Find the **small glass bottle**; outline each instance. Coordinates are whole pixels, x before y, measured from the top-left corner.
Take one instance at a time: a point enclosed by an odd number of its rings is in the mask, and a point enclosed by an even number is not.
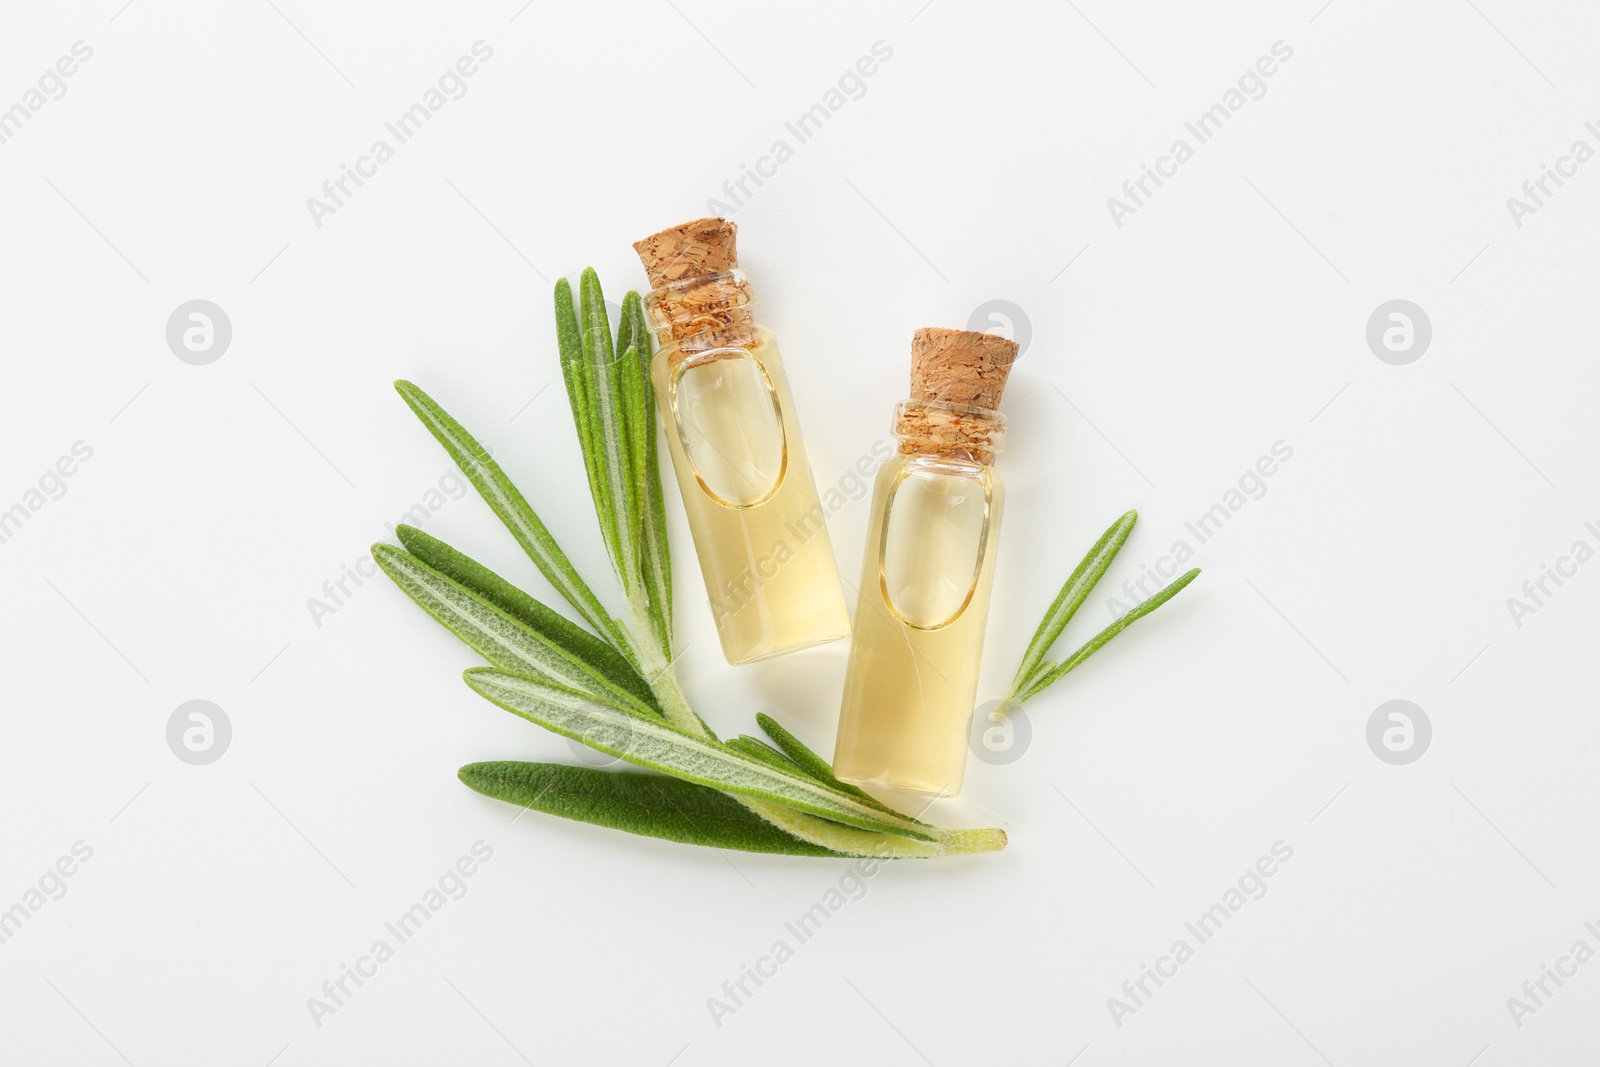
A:
[[[894,427],[899,449],[877,475],[833,767],[838,777],[851,783],[931,796],[954,796],[962,786],[1004,500],[1004,488],[992,465],[1004,442],[1005,418],[996,409],[1018,347],[1012,341],[985,333],[929,328],[916,331],[913,342],[911,399],[897,406]]]
[[[657,401],[725,658],[735,666],[850,635],[850,622],[825,519],[802,440],[784,367],[772,332],[753,320],[754,297],[746,275],[737,268],[734,222],[708,217],[666,230],[634,244],[654,287],[643,303],[658,347],[650,367]]]

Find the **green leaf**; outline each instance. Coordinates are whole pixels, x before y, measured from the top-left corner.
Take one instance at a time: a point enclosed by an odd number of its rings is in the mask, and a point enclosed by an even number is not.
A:
[[[582,337],[569,283],[566,278],[559,278],[555,286],[555,313],[560,363],[592,497],[598,510],[604,499],[601,474],[595,461],[601,452],[592,415],[588,366],[583,354]],[[606,526],[602,517],[601,524],[604,539]]]
[[[461,781],[481,794],[551,815],[676,842],[754,852],[809,856],[837,856],[841,854],[801,840],[775,827],[728,796],[713,789],[674,777],[551,764],[497,761],[469,764],[458,771]]]
[[[783,737],[787,745],[804,757],[804,762],[792,758],[786,752],[750,735],[742,735],[724,743],[728,747],[761,760],[780,770],[818,782],[837,792],[856,799],[877,810],[912,822],[937,835],[942,831],[888,806],[862,789],[838,779],[826,763],[768,716],[758,713],[758,719],[770,735]]]
[[[640,368],[646,372],[644,376],[648,380],[648,365],[650,361],[651,346],[650,337],[640,294],[631,289],[623,299],[616,339],[616,351],[624,353],[631,349],[635,352]]]
[[[801,773],[800,768],[781,752],[762,739],[746,734],[742,734],[723,742],[726,746],[769,763],[769,764]]]
[[[905,858],[932,858],[998,850],[1004,848],[1007,840],[1004,831],[992,829],[944,831],[912,819],[935,837],[932,842],[861,830],[814,817],[788,807],[740,797],[739,802],[772,824],[805,841],[837,853],[882,859]],[[766,761],[787,773],[806,773],[798,764],[756,738],[744,735],[725,744]],[[862,791],[838,781],[827,769],[827,778],[817,780],[843,791],[888,814],[908,818]],[[766,719],[768,729],[776,728],[786,736],[791,736],[768,717],[757,716]],[[795,739],[794,744],[820,763],[817,756]]]
[[[622,421],[626,431],[628,486],[633,518],[637,524],[632,528],[635,537],[642,536],[643,500],[643,480],[647,447],[645,430],[654,433],[653,412],[649,406],[653,401],[647,375],[640,373],[643,364],[639,353],[649,353],[650,341],[644,325],[642,307],[637,291],[630,291],[624,298],[617,330],[615,349],[619,375]]]
[[[757,713],[757,722],[782,752],[787,757],[806,774],[836,789],[847,793],[880,810],[895,811],[864,790],[838,779],[833,772],[831,765],[770,716],[764,713]]]
[[[1059,664],[1047,663],[1041,666],[1041,673],[1025,690],[1013,697],[1018,703],[1031,698],[1061,679],[1134,622],[1154,611],[1177,594],[1200,574],[1200,570],[1195,568],[1182,575],[1151,597],[1136,606],[1098,634]]]
[[[803,840],[847,855],[888,859],[923,859],[997,851],[1007,847],[1006,832],[997,828],[966,830],[935,830],[935,840],[921,840],[867,831],[817,818],[784,806],[745,799],[743,803],[771,823]]]
[[[643,436],[646,428],[645,412],[651,409],[653,401],[649,385],[640,373],[637,349],[631,346],[623,349],[615,365],[621,418],[625,428],[626,442],[628,446],[624,475],[627,494],[629,522],[624,534],[633,542],[642,577],[642,557],[639,553],[642,543],[644,527],[644,478],[646,444]],[[654,433],[652,421],[648,429]]]
[[[1013,693],[1019,693],[1027,689],[1041,671],[1045,655],[1109,567],[1129,536],[1137,520],[1137,512],[1130,510],[1108,528],[1070,576],[1041,622],[1025,652],[1013,683]]]
[[[660,710],[653,689],[622,654],[606,642],[566,618],[491,570],[445,543],[412,526],[401,524],[394,529],[402,544],[412,555],[431,568],[479,595],[527,627],[589,665],[609,680],[625,689],[656,710]]]
[[[377,544],[372,547],[373,558],[389,577],[423,609],[491,663],[508,670],[537,674],[559,685],[582,692],[622,713],[661,721],[657,710],[609,679],[596,668],[522,623],[483,597],[393,545]]]
[[[642,403],[636,413],[639,429],[635,439],[643,446],[640,479],[643,486],[641,552],[644,583],[651,607],[653,620],[666,659],[671,660],[673,610],[670,556],[659,457],[654,391],[651,382],[651,346],[641,298],[631,290],[623,300],[623,324],[618,336],[627,338],[627,344],[618,345],[625,351],[630,347],[636,350]]]
[[[666,660],[671,660],[672,632],[671,572],[666,536],[666,522],[658,460],[654,391],[649,379],[649,339],[641,334],[644,327],[637,293],[630,292],[624,304],[624,333],[631,339],[617,365],[622,381],[622,396],[631,452],[634,522],[631,532],[637,543],[635,555],[639,562],[641,587],[653,635]],[[630,341],[636,336],[644,347],[638,348]]]
[[[725,746],[736,751],[767,763],[776,768],[792,774],[807,776],[801,768],[781,752],[760,739],[749,735],[741,735],[724,742]]]
[[[394,383],[398,392],[460,468],[545,576],[592,627],[618,648],[631,654],[632,646],[618,622],[609,615],[514,484],[480,444],[420,388],[405,380]]]
[[[720,743],[687,734],[660,720],[635,718],[584,693],[566,690],[536,678],[489,668],[472,668],[464,673],[469,685],[491,702],[562,735],[642,767],[760,801],[784,806],[828,820],[861,829],[933,841],[935,835],[907,818],[880,811],[810,780],[787,774],[767,764],[728,749]]]
[[[597,447],[594,463],[600,477],[602,494],[595,502],[613,564],[630,604],[643,593],[639,554],[638,485],[632,462],[634,449],[629,437],[630,429],[624,409],[624,380],[635,368],[634,362],[617,359],[600,282],[593,268],[585,268],[579,283],[581,337],[586,365],[585,384],[588,407],[586,415],[594,429],[590,443]]]

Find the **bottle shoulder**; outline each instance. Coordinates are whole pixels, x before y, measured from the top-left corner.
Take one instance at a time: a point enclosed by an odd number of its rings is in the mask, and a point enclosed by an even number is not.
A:
[[[741,327],[740,333],[748,337],[749,342],[738,344],[718,344],[715,337],[708,338],[703,335],[678,340],[659,347],[652,358],[652,366],[659,364],[677,364],[711,352],[725,352],[735,348],[744,348],[762,361],[778,359],[777,338],[770,329],[757,323]]]
[[[879,467],[879,479],[921,475],[935,477],[968,478],[984,482],[998,492],[1003,489],[1003,480],[995,467],[967,459],[919,455],[897,451]]]

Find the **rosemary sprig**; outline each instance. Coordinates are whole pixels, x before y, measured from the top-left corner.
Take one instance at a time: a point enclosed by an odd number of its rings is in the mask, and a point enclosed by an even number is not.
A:
[[[1063,678],[1135,621],[1151,613],[1172,598],[1200,574],[1199,568],[1191,569],[1126,613],[1060,662],[1046,660],[1045,656],[1111,565],[1129,537],[1137,520],[1137,512],[1130,510],[1108,528],[1069,577],[1043,618],[1023,656],[1002,709],[1019,706]]]
[[[403,547],[375,545],[373,558],[409,597],[492,665],[466,671],[468,685],[494,703],[551,730],[656,773],[646,774],[534,763],[482,762],[459,769],[461,781],[483,794],[559,816],[673,841],[790,855],[924,858],[1003,849],[1007,836],[999,829],[943,830],[924,823],[835,778],[828,763],[770,717],[757,715],[772,744],[747,734],[723,743],[688,705],[673,674],[671,574],[649,370],[648,334],[638,293],[626,296],[614,340],[598,278],[586,269],[576,302],[565,278],[554,289],[560,363],[600,530],[628,608],[626,621],[609,613],[514,484],[478,441],[422,390],[408,382],[395,383],[398,391],[559,593],[590,628],[584,628],[458,550],[410,526],[396,529]],[[1118,552],[1134,522],[1132,512],[1111,529],[1069,579],[1023,657],[1010,700],[1019,704],[1057,681],[1137,618],[1159,606],[1199,572],[1190,572],[1058,664],[1043,657]]]

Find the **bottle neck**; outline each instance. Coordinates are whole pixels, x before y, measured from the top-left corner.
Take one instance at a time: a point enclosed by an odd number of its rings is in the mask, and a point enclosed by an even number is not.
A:
[[[892,429],[899,442],[898,450],[901,454],[926,457],[950,462],[989,467],[1004,448],[1007,421],[1004,415],[993,409],[942,402],[911,399],[897,405]]]
[[[673,348],[684,354],[731,347],[751,348],[758,344],[753,309],[755,299],[745,272],[733,270],[683,279],[651,291],[643,300],[651,332],[661,349]]]

